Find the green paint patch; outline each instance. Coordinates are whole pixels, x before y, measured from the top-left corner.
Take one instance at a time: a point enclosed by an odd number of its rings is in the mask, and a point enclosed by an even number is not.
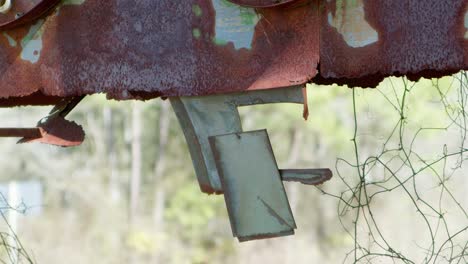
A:
[[[195,4],[195,5],[192,6],[192,11],[195,15],[195,16],[199,17],[202,16],[203,12],[200,6]]]
[[[259,19],[255,9],[238,6],[231,3],[225,0],[213,0],[213,6],[216,12],[215,35],[213,39],[213,42],[218,45],[225,45],[229,42],[232,42],[235,48],[238,49],[244,48],[249,49],[251,48],[256,24],[258,23]]]
[[[216,38],[214,38],[213,40],[213,44],[214,43],[217,45],[222,46],[227,45],[228,41],[222,39]]]
[[[29,31],[27,35],[22,39],[20,43],[22,50],[20,56],[22,60],[28,61],[32,63],[36,63],[39,60],[42,48],[42,36],[44,29],[42,26],[46,20],[40,19],[37,23],[31,26]]]
[[[247,25],[247,26],[251,25],[255,25],[258,21],[258,19],[257,14],[248,9],[240,9],[240,13],[241,21],[242,25]]]
[[[201,33],[200,29],[196,28],[195,27],[192,31],[192,34],[195,38],[199,39],[201,37]]]
[[[64,0],[63,3],[63,5],[79,5],[83,4],[86,0]]]

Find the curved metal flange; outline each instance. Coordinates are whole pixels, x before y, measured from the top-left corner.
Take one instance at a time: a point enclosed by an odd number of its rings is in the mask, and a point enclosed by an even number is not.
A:
[[[35,22],[38,19],[45,15],[55,7],[62,1],[60,0],[43,0],[38,3],[31,9],[21,14],[22,15],[15,16],[15,19],[0,24],[0,31],[10,30],[24,25],[26,24]],[[5,14],[11,9],[12,5],[11,0],[5,0],[4,4],[0,8],[0,12]]]

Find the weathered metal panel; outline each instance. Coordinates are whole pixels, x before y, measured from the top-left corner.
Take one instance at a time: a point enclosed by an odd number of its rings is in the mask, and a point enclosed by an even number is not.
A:
[[[392,75],[407,75],[412,79],[416,79],[422,76],[429,77],[446,75],[467,68],[468,62],[467,21],[467,9],[468,1],[464,0],[349,0],[329,0],[322,1],[324,6],[321,16],[320,77],[315,81],[324,83],[335,82],[352,85],[373,86],[377,85],[384,77]]]
[[[467,12],[468,0],[329,0],[325,1],[313,0],[189,0],[183,1],[163,0],[153,1],[149,0],[133,1],[65,0],[53,13],[33,24],[0,33],[0,106],[52,103],[56,98],[96,93],[106,93],[113,99],[145,99],[161,96],[190,96],[292,86],[308,82],[327,83],[337,82],[342,84],[374,86],[387,75],[407,75],[412,79],[445,75],[467,68],[468,63],[467,30]],[[10,13],[0,16],[0,24],[7,22],[20,13],[26,12],[42,1],[16,0]],[[317,66],[320,61],[320,74],[317,76]]]
[[[319,38],[319,7],[318,0],[311,1],[305,6],[284,9],[274,8],[262,10],[238,6],[225,0],[188,0],[184,1],[162,0],[154,1],[150,0],[134,1],[66,0],[52,14],[36,23],[0,34],[0,98],[10,98],[14,100],[33,94],[40,100],[46,100],[42,95],[63,97],[103,92],[116,99],[142,99],[160,96],[188,96],[282,87],[306,83],[314,77],[317,71]]]
[[[210,137],[210,141],[214,154],[218,170],[220,174],[227,206],[234,236],[238,237],[240,241],[288,235],[294,234],[296,226],[279,172],[266,130],[246,132]]]

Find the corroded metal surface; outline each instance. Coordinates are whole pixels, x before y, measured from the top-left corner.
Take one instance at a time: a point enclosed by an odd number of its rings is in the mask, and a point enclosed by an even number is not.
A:
[[[35,128],[0,128],[0,137],[22,137],[17,143],[41,142],[41,143],[65,147],[79,146],[84,141],[85,135],[83,128],[75,122],[66,120],[65,118],[82,100],[85,96],[77,96],[79,97],[63,98],[54,102],[55,106],[49,113],[48,115],[40,120]]]
[[[343,84],[366,86],[376,86],[385,76],[396,75],[407,75],[411,79],[416,79],[422,76],[427,77],[437,77],[453,73],[463,69],[467,69],[468,62],[467,21],[467,9],[468,1],[464,0],[349,0],[329,0],[324,2],[324,7],[321,12],[320,75],[315,81],[324,83],[337,82]]]
[[[32,23],[36,20],[46,15],[48,11],[52,10],[61,0],[40,0],[18,1],[6,0],[3,5],[0,9],[1,13],[3,14],[0,18],[0,31],[10,30],[27,24]]]
[[[38,125],[38,128],[40,132],[40,136],[35,136],[23,135],[24,137],[17,143],[24,143],[37,142],[64,147],[71,147],[81,145],[85,138],[85,134],[83,128],[79,125],[72,121],[68,121],[61,117],[57,117],[49,120],[48,122]]]
[[[97,93],[107,93],[110,98],[123,99],[146,99],[158,97],[203,95],[293,86],[311,82],[374,86],[388,75],[407,75],[412,79],[440,76],[468,68],[467,0],[325,0],[186,0],[132,1],[66,0],[47,16],[32,24],[0,33],[0,106],[54,103],[58,98]],[[40,0],[16,0],[10,13],[0,16],[0,25],[40,4]]]
[[[318,60],[319,30],[319,0],[314,0],[299,8],[257,10],[236,5],[224,0],[190,0],[184,1],[162,0],[125,1],[67,0],[50,15],[34,24],[0,34],[0,97],[15,101],[22,97],[34,94],[34,99],[21,101],[39,104],[49,96],[63,97],[97,93],[107,93],[109,97],[120,99],[144,99],[160,96],[187,96],[291,86],[308,82],[315,76]],[[2,105],[12,105],[3,100]]]
[[[42,136],[41,130],[38,128],[0,128],[0,137],[21,137],[34,138],[38,138]]]
[[[64,147],[78,146],[84,141],[85,135],[82,127],[74,122],[66,120],[60,117],[52,119],[48,122],[40,125],[34,128],[0,128],[0,137],[19,137],[23,138],[18,143],[40,142],[46,144],[54,145]]]

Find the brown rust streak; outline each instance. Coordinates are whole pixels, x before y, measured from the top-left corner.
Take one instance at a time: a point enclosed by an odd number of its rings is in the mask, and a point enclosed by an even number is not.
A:
[[[375,87],[384,77],[405,75],[414,80],[424,77],[438,77],[454,73],[462,69],[466,69],[468,65],[464,23],[464,18],[468,1],[464,0],[430,0],[426,1],[410,0],[389,1],[381,0],[363,0],[366,21],[378,32],[379,38],[377,42],[363,47],[355,48],[348,46],[341,35],[327,23],[327,14],[336,10],[336,1],[326,4],[322,15],[322,19],[320,75],[313,81],[326,84],[332,83],[345,84],[352,86]]]
[[[231,42],[223,46],[218,46],[211,40],[215,37],[214,23],[206,23],[201,31],[206,33],[204,38],[194,43],[198,63],[197,74],[197,86],[203,88],[205,93],[219,93],[236,91],[286,87],[305,83],[311,80],[317,72],[319,41],[318,35],[319,29],[318,10],[318,2],[314,0],[305,7],[286,9],[267,9],[257,10],[261,18],[256,27],[251,50],[245,49],[236,50]],[[203,10],[209,14],[209,21],[215,20],[213,7],[205,5]],[[201,23],[195,21],[195,25]],[[204,17],[198,19],[208,19]]]
[[[42,1],[40,0],[26,0],[28,1],[22,0],[15,0],[17,1],[12,1],[12,6],[10,10],[10,11],[5,14],[0,14],[0,24],[3,24],[16,19],[17,18],[17,14],[23,14],[29,11],[30,10],[40,2]]]
[[[464,20],[468,0],[394,0],[362,0],[366,22],[378,33],[378,41],[363,47],[354,48],[348,45],[341,34],[327,22],[328,12],[336,13],[338,1],[310,0],[307,5],[293,6],[286,8],[262,8],[257,10],[260,20],[256,26],[251,49],[236,49],[232,43],[217,46],[214,42],[216,14],[211,0],[108,1],[86,0],[82,5],[65,5],[46,19],[42,40],[43,45],[38,62],[33,64],[20,58],[22,40],[29,31],[29,26],[7,32],[16,42],[17,46],[11,46],[6,37],[0,36],[0,105],[46,104],[53,103],[57,97],[69,97],[87,94],[106,93],[110,99],[148,99],[156,97],[203,95],[249,90],[285,87],[310,82],[347,84],[351,86],[375,87],[384,77],[405,75],[414,81],[420,77],[438,77],[468,68],[468,44],[464,37],[466,30]],[[27,10],[33,6],[33,2],[18,0],[15,8]],[[202,11],[202,15],[194,15],[193,5],[198,5]],[[193,29],[201,30],[199,39],[193,36]],[[320,51],[320,75],[316,74]],[[0,16],[0,21],[10,20],[10,16]],[[348,11],[344,5],[344,15]],[[323,4],[320,10],[319,2]]]
[[[42,136],[42,134],[40,128],[0,128],[0,137],[19,137],[38,138]]]
[[[17,41],[17,47],[11,47],[5,37],[0,39],[1,50],[0,55],[0,98],[12,98],[12,102],[3,102],[10,106],[20,97],[28,97],[16,102],[32,102],[39,105],[51,101],[53,97],[68,97],[86,94],[107,93],[109,98],[124,99],[146,99],[159,96],[203,95],[248,90],[284,87],[308,82],[315,76],[318,59],[319,25],[318,0],[313,0],[310,5],[295,8],[263,10],[259,12],[262,17],[256,28],[251,50],[245,49],[236,50],[231,42],[220,47],[214,43],[215,15],[211,0],[174,1],[170,0],[152,1],[107,1],[87,0],[81,5],[66,5],[61,7],[59,12],[48,17],[42,37],[43,46],[39,61],[34,64],[20,59],[20,42],[29,30],[25,27],[8,33]],[[204,14],[200,17],[194,16],[192,9],[193,4],[199,4]],[[202,34],[201,39],[195,39],[192,34],[193,28],[199,28]]]

